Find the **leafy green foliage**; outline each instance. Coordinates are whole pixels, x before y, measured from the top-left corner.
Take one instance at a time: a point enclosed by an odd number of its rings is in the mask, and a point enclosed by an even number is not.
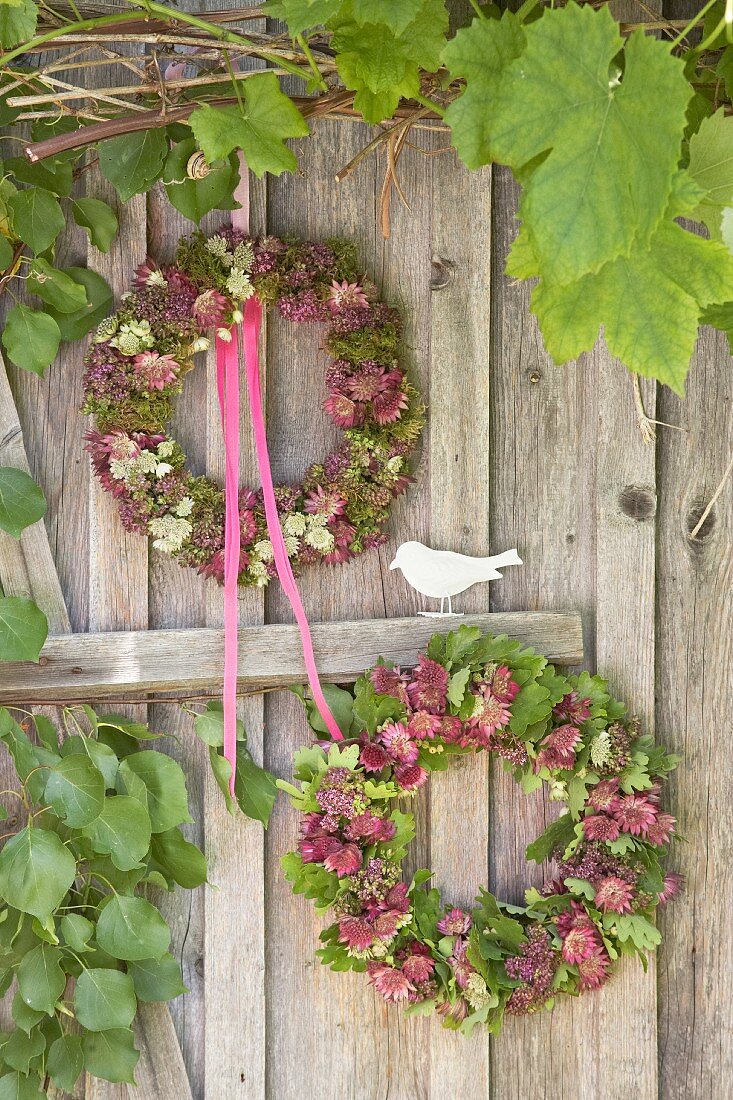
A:
[[[32,600],[19,597],[0,597],[0,661],[32,661],[37,662],[48,632],[48,624],[45,616]]]
[[[38,14],[38,7],[34,0],[19,0],[18,3],[0,3],[0,44],[6,49],[17,45],[31,38],[35,32]]]
[[[168,952],[171,930],[153,900],[138,893],[144,883],[152,882],[170,889],[178,882],[192,887],[206,880],[206,866],[200,851],[183,838],[177,823],[188,819],[187,807],[180,804],[181,781],[167,767],[157,768],[150,758],[165,755],[140,746],[139,738],[150,738],[147,728],[112,716],[101,720],[89,707],[65,713],[65,724],[79,731],[60,742],[56,729],[46,717],[35,717],[37,738],[31,739],[6,710],[0,708],[0,736],[10,751],[21,785],[18,793],[29,812],[29,824],[7,840],[0,852],[0,953],[6,987],[15,976],[19,987],[11,1011],[16,1028],[0,1045],[0,1096],[38,1096],[46,1073],[58,1089],[71,1091],[83,1070],[114,1082],[133,1082],[137,1058],[132,1027],[139,1001],[166,1001],[185,992],[178,962]],[[166,831],[151,835],[151,813],[156,826],[165,818],[155,793],[162,779],[172,779],[173,797],[169,818],[177,822]],[[127,779],[134,774],[145,789],[145,797],[118,792],[117,780],[130,760]],[[97,739],[103,730],[118,732],[128,754],[121,762],[111,747]],[[75,1016],[77,1034],[69,1034],[58,1022]]]
[[[42,490],[25,471],[9,467],[0,467],[0,528],[18,539],[24,529],[42,518],[46,510],[46,501]]]
[[[40,312],[21,304],[17,304],[9,311],[2,337],[2,342],[13,363],[22,368],[41,375],[56,357],[61,339],[61,333],[57,322],[46,313]]]
[[[229,812],[234,812],[236,805],[247,816],[259,821],[267,827],[277,793],[275,778],[265,769],[256,763],[248,747],[246,731],[242,722],[237,719],[237,762],[233,798],[230,791],[231,768],[223,753],[224,732],[222,703],[215,699],[207,705],[204,711],[195,717],[194,730],[203,742],[209,746],[209,756],[214,776],[226,802]]]
[[[136,194],[147,191],[160,176],[168,146],[164,132],[159,129],[152,129],[109,139],[100,143],[98,150],[100,171],[114,186],[122,202],[126,202]]]
[[[281,92],[276,76],[270,72],[256,75],[244,82],[243,91],[244,107],[212,107],[207,105],[197,108],[190,117],[190,124],[199,146],[210,163],[227,158],[235,149],[241,148],[246,158],[249,168],[260,178],[266,171],[277,176],[284,171],[294,171],[297,166],[295,155],[284,143],[285,138],[306,136],[309,132],[307,124],[291,100]]]
[[[65,225],[65,219],[57,197],[42,187],[31,187],[25,190],[17,191],[7,199],[7,205],[11,213],[14,232],[36,252],[42,252],[52,244]]]
[[[216,208],[227,209],[232,205],[231,198],[239,180],[239,166],[237,154],[233,153],[227,158],[218,160],[211,164],[209,173],[203,179],[190,179],[186,172],[188,161],[196,149],[196,141],[192,138],[180,142],[173,146],[166,160],[162,178],[169,201],[183,216],[198,224],[207,213]]]
[[[71,209],[75,222],[80,226],[87,230],[92,244],[102,252],[108,252],[118,229],[118,220],[116,214],[107,203],[95,198],[80,198],[72,200]]]

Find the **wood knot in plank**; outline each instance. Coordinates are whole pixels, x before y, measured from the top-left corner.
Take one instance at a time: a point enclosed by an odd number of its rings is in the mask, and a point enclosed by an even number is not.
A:
[[[641,522],[652,518],[656,511],[656,496],[652,489],[635,486],[626,486],[619,495],[619,506],[622,513],[630,518]]]
[[[714,506],[709,512],[697,533],[692,538],[692,533],[697,526],[707,505],[707,501],[699,500],[693,503],[686,518],[686,529],[689,540],[692,546],[699,547],[709,542],[717,523],[716,512]]]
[[[432,272],[430,282],[430,287],[431,291],[437,291],[446,288],[452,281],[454,277],[456,266],[454,262],[446,258],[434,253],[431,257],[431,266]]]

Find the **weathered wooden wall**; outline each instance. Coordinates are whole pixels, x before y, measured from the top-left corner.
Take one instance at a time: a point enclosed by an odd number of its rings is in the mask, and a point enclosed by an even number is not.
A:
[[[300,173],[254,187],[253,229],[322,237],[341,233],[358,240],[366,268],[407,313],[409,358],[431,407],[417,483],[395,510],[389,547],[345,565],[304,576],[302,594],[311,618],[324,621],[411,614],[417,598],[386,565],[395,543],[411,537],[476,553],[517,546],[526,566],[461,600],[462,610],[580,610],[584,619],[586,657],[632,702],[650,729],[687,757],[673,785],[674,807],[688,841],[674,857],[690,884],[664,920],[665,946],[647,975],[633,965],[598,995],[559,1005],[552,1015],[509,1021],[501,1038],[462,1040],[426,1020],[407,1020],[381,1003],[360,976],[335,975],[313,963],[319,925],[308,903],[291,895],[279,871],[279,858],[296,837],[296,816],[282,801],[269,828],[226,815],[187,717],[174,707],[159,706],[149,715],[156,726],[181,736],[169,745],[187,769],[196,822],[190,835],[205,846],[214,886],[166,902],[189,993],[171,1007],[195,1100],[418,1100],[639,1098],[643,1100],[722,1100],[733,1093],[731,857],[732,816],[728,764],[733,645],[733,485],[728,486],[696,540],[688,534],[727,463],[733,440],[733,375],[724,341],[704,332],[685,401],[645,386],[647,409],[687,430],[662,429],[656,446],[645,446],[637,428],[629,376],[601,350],[562,370],[547,361],[524,287],[509,284],[501,270],[513,229],[516,187],[503,171],[468,174],[448,155],[406,153],[400,170],[413,210],[394,208],[391,240],[382,241],[374,218],[382,165],[372,158],[338,187],[333,175],[368,139],[364,127],[322,121],[300,149]],[[46,525],[74,631],[220,626],[221,592],[122,532],[110,501],[93,483],[81,445],[81,346],[67,347],[43,380],[10,370],[30,463],[50,502]],[[478,759],[437,780],[419,806],[414,863],[431,866],[456,903],[468,903],[482,882],[514,901],[538,874],[523,863],[523,847],[543,827],[548,809],[539,794],[525,799],[500,772]],[[296,478],[334,436],[320,408],[323,363],[317,333],[274,321],[267,333],[267,412],[276,478]],[[157,190],[121,209],[122,235],[108,258],[87,249],[83,235],[69,231],[59,260],[93,264],[121,294],[144,253],[170,254],[177,236],[189,229]],[[223,463],[211,363],[190,376],[173,425],[196,470],[221,476]],[[308,734],[297,702],[277,695],[242,706],[256,752],[276,774],[288,776],[292,752]],[[274,583],[266,595],[242,594],[241,626],[290,621],[289,609]],[[85,1100],[123,1100],[123,1087],[88,1084]],[[242,479],[258,483],[245,427]],[[445,134],[417,136],[433,151],[446,144]],[[90,193],[108,196],[95,173],[85,174]],[[144,1100],[163,1094],[148,1085]]]

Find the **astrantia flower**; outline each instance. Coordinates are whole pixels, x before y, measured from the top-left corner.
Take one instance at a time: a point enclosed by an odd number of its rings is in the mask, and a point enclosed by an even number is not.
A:
[[[407,409],[409,405],[407,395],[398,390],[390,390],[376,395],[371,404],[372,415],[379,425],[385,425],[399,420],[403,411]]]
[[[363,360],[344,380],[345,391],[355,400],[366,402],[372,401],[378,394],[391,390],[398,389],[403,380],[402,372],[394,370],[388,371],[385,367],[373,360]]]
[[[135,356],[134,363],[135,373],[144,380],[147,389],[151,390],[156,389],[162,390],[165,386],[175,381],[180,367],[171,354],[160,355],[154,351],[146,351]]]
[[[441,725],[441,719],[436,715],[430,714],[429,712],[420,710],[410,716],[408,722],[408,731],[415,740],[431,739],[435,737]]]
[[[324,489],[322,485],[318,485],[316,489],[309,492],[306,497],[304,508],[307,513],[324,515],[328,520],[337,516],[342,515],[346,508],[347,501],[334,489]]]
[[[563,697],[563,698],[553,709],[553,716],[557,719],[566,721],[574,725],[578,725],[590,717],[590,698],[580,698],[577,692],[573,691]]]
[[[445,916],[437,923],[437,927],[440,932],[445,935],[466,935],[470,930],[472,923],[471,915],[458,908],[454,908],[446,912]]]
[[[677,873],[673,872],[669,872],[664,875],[663,887],[662,891],[658,894],[659,904],[664,905],[673,897],[679,894],[684,884],[684,877]]]
[[[646,841],[654,845],[663,845],[668,843],[674,831],[676,824],[675,818],[669,814],[665,813],[659,813],[655,821],[648,825],[645,836]]]
[[[389,757],[385,748],[381,745],[374,742],[370,742],[362,747],[360,754],[360,763],[366,772],[375,773],[381,771],[389,761]]]
[[[406,726],[401,723],[388,722],[378,734],[379,739],[386,748],[391,758],[402,763],[411,764],[418,758],[419,748],[417,744],[411,737]]]
[[[577,963],[593,954],[599,941],[593,929],[589,927],[574,927],[569,930],[563,941],[562,948],[562,955],[566,962],[573,964]]]
[[[406,949],[408,953],[402,964],[402,970],[409,980],[417,985],[426,981],[430,978],[435,968],[435,963],[430,954],[429,948],[417,941],[413,941]]]
[[[615,778],[601,781],[594,787],[591,790],[588,797],[588,805],[598,811],[603,811],[610,812],[612,808],[618,801],[619,780],[616,776]]]
[[[550,733],[543,743],[536,761],[537,768],[545,766],[551,769],[569,769],[573,767],[576,758],[575,749],[581,737],[580,730],[572,725],[566,725],[557,728]]]
[[[404,791],[411,792],[417,789],[425,783],[428,777],[428,772],[420,766],[415,764],[398,764],[395,769],[395,778],[400,788]]]
[[[352,400],[344,394],[332,393],[324,402],[323,407],[337,425],[346,428],[358,427],[363,424],[365,416],[365,405]]]
[[[367,963],[368,979],[387,1002],[396,1003],[407,999],[410,992],[414,991],[414,986],[403,971],[382,963],[371,961]]]
[[[348,824],[344,832],[347,839],[365,843],[375,843],[392,839],[396,831],[396,824],[389,819],[368,813],[363,813],[352,819]]]
[[[624,832],[636,835],[645,835],[650,825],[654,823],[657,815],[655,806],[647,801],[643,796],[631,794],[618,799],[611,812]]]
[[[436,1012],[443,1018],[444,1026],[456,1027],[465,1019],[468,1014],[468,1003],[460,996],[456,1001],[452,1002],[448,1000],[442,1001],[436,1005]]]
[[[464,996],[474,1010],[477,1010],[492,1003],[492,995],[489,991],[485,979],[477,972],[470,975],[466,984],[464,991]]]
[[[599,988],[606,981],[611,963],[611,959],[603,947],[599,945],[591,955],[579,961],[578,965],[579,977],[579,986],[582,992]]]
[[[135,287],[141,289],[148,286],[166,286],[166,281],[156,262],[149,257],[147,257],[144,263],[139,265],[135,270],[133,282]]]
[[[474,968],[467,958],[467,941],[459,937],[455,942],[452,956],[447,960],[453,971],[456,983],[461,989],[465,988],[471,974],[475,972]]]
[[[336,872],[339,878],[349,875],[353,875],[362,866],[362,854],[356,844],[350,843],[343,846],[338,850],[333,850],[323,861],[327,870]]]
[[[344,280],[340,283],[334,280],[331,285],[328,301],[329,308],[335,312],[346,306],[358,306],[366,309],[369,304],[361,286]]]
[[[498,666],[489,678],[488,682],[492,695],[504,703],[511,704],[516,697],[520,689],[518,684],[512,679],[510,670],[506,665]]]
[[[511,711],[509,705],[501,700],[493,694],[488,684],[479,684],[475,693],[473,710],[466,725],[472,729],[476,729],[487,738],[491,737],[496,731],[507,726],[511,718]]]
[[[601,814],[596,814],[585,818],[583,821],[583,829],[585,837],[592,840],[607,841],[612,841],[618,838],[620,830],[618,822],[611,817]]]
[[[347,945],[350,950],[361,952],[368,950],[373,944],[375,937],[372,927],[363,919],[355,916],[347,916],[339,919],[339,941]]]
[[[338,838],[321,832],[317,834],[302,837],[298,844],[298,851],[304,863],[324,863],[327,857],[340,850],[342,845]]]
[[[195,319],[200,328],[218,327],[224,322],[230,303],[221,293],[214,289],[209,289],[200,293],[193,304],[192,312]]]
[[[437,662],[427,657],[421,655],[417,666],[413,669],[412,680],[407,689],[410,702],[415,709],[421,709],[440,714],[445,708],[449,676],[447,670]]]
[[[615,876],[610,876],[601,880],[596,888],[595,905],[605,912],[610,911],[619,913],[630,912],[632,908],[631,903],[634,896],[634,890],[632,885]]]
[[[378,665],[371,670],[369,677],[377,694],[385,694],[406,700],[405,676],[399,668],[392,668],[387,665]]]

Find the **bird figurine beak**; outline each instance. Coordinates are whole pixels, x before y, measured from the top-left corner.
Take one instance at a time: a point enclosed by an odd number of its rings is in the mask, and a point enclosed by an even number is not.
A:
[[[395,557],[389,565],[389,570],[394,570],[398,565],[397,560]]]

